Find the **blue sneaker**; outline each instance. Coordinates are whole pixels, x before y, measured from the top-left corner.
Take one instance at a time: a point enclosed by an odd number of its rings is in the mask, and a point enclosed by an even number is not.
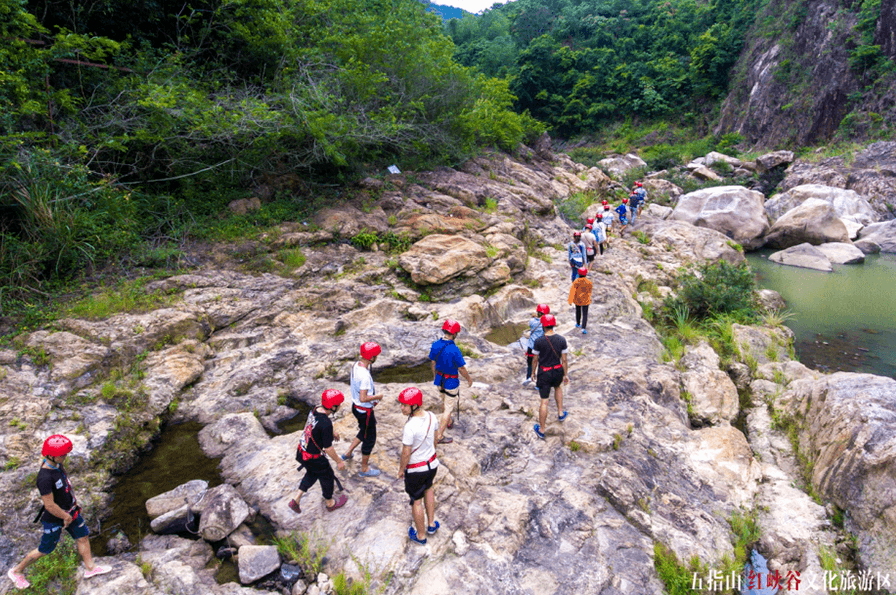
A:
[[[435,534],[438,530],[440,527],[439,521],[435,521],[434,525],[430,526],[427,527],[427,533],[431,535]]]
[[[426,545],[427,541],[427,538],[419,539],[416,530],[412,525],[408,531],[408,536],[410,540],[421,545]]]
[[[540,431],[540,427],[539,423],[534,425],[534,430],[538,438],[545,440],[546,438],[545,434]]]
[[[581,326],[581,325],[577,323],[575,326],[576,328],[580,328]]]
[[[582,329],[582,334],[587,334],[587,330],[586,329]]]
[[[568,411],[563,411],[562,415],[558,415],[558,420],[560,421],[564,421],[568,416]]]

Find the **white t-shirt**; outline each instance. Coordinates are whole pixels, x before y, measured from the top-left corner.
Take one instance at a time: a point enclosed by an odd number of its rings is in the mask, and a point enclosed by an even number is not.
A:
[[[603,212],[603,216],[602,221],[608,228],[612,227],[615,218],[615,214],[611,209]]]
[[[361,366],[360,362],[355,362],[352,368],[350,383],[352,400],[356,407],[367,409],[375,406],[375,401],[370,401],[362,403],[360,400],[360,391],[366,389],[368,396],[375,394],[374,387],[371,374],[367,368]]]
[[[586,248],[586,252],[589,256],[594,254],[594,248],[593,243],[597,240],[594,234],[588,231],[584,231],[582,235],[582,240],[585,244]]]
[[[412,450],[408,464],[411,465],[416,463],[429,461],[436,453],[434,443],[435,430],[439,427],[439,419],[432,412],[427,412],[422,416],[411,416],[406,423],[403,431],[402,444],[406,446],[411,446]],[[405,470],[409,473],[416,472],[423,472],[438,466],[437,458],[429,466],[425,465]]]
[[[606,241],[607,229],[607,225],[602,221],[596,224],[595,231],[597,231],[597,238],[598,242],[602,242]]]

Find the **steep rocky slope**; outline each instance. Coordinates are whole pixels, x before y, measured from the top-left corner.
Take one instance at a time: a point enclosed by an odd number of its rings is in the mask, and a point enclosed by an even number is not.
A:
[[[891,127],[896,123],[892,61],[896,56],[894,33],[896,29],[896,13],[891,2],[881,2],[877,19],[863,25],[869,16],[861,11],[861,3],[836,0],[771,0],[758,14],[741,55],[731,74],[729,94],[723,105],[717,132],[740,132],[751,142],[763,146],[812,144],[828,140],[839,131],[845,137],[875,138],[885,124]],[[862,66],[878,60],[890,61],[888,74],[883,74],[877,68]],[[880,54],[872,52],[872,57],[860,61],[860,46],[868,48],[880,46]],[[866,32],[857,27],[871,28]]]

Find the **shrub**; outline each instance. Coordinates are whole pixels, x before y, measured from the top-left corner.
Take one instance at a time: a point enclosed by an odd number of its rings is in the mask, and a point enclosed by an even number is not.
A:
[[[673,318],[676,311],[685,308],[692,318],[698,321],[708,320],[728,313],[740,321],[749,322],[756,319],[757,310],[754,298],[755,281],[752,271],[746,263],[732,265],[724,261],[702,265],[697,272],[692,271],[684,275],[680,280],[680,288],[677,296],[668,298],[664,301],[664,310],[669,318]]]

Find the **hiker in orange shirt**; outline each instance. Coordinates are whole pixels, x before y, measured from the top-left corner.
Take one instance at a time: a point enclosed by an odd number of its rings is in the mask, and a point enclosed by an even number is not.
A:
[[[592,288],[593,284],[587,277],[588,270],[585,268],[578,269],[578,277],[573,283],[571,287],[568,302],[571,305],[575,304],[576,312],[576,327],[581,327],[582,334],[586,334],[588,308],[591,303]]]

